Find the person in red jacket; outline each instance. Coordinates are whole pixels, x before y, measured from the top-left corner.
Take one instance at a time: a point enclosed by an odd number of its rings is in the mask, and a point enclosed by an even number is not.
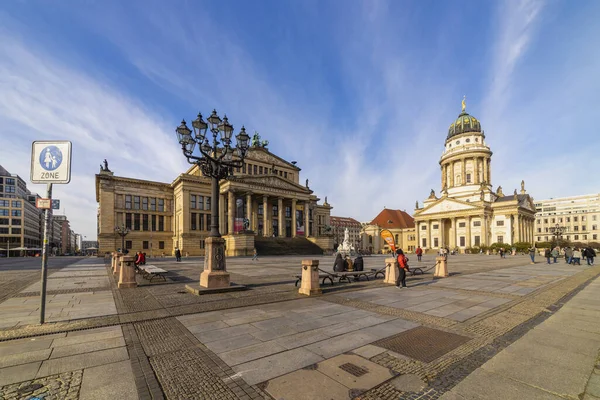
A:
[[[417,256],[418,261],[421,262],[421,258],[422,258],[423,251],[420,247],[419,245],[415,251],[415,253]]]
[[[406,272],[409,271],[408,260],[401,249],[397,249],[397,258],[399,269],[399,274],[396,283],[396,288],[407,288],[405,280],[406,280]]]

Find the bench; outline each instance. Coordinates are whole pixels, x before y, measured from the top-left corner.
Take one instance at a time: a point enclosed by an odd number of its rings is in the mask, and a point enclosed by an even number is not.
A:
[[[368,282],[369,280],[369,276],[373,274],[373,272],[371,271],[346,271],[344,272],[337,272],[336,274],[338,278],[338,282],[345,280],[349,283],[350,283],[350,281],[349,277],[354,277],[354,281],[359,281],[361,276],[365,277]]]
[[[142,274],[143,277],[151,282],[155,278],[162,278],[165,282],[166,280],[165,274],[166,276],[167,272],[169,272],[161,268],[159,268],[153,265],[138,265],[137,269],[138,268]]]
[[[333,285],[334,281],[333,280],[336,276],[332,274],[328,273],[321,273],[323,274],[319,274],[319,279],[322,279],[322,284],[324,285],[326,280],[329,280],[331,285]],[[302,278],[302,274],[293,275],[296,279],[295,286],[296,288],[299,282],[300,282]]]

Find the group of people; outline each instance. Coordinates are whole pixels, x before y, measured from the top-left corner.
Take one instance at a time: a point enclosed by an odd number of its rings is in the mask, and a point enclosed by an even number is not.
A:
[[[338,252],[335,259],[333,268],[334,272],[360,271],[363,271],[364,267],[363,257],[359,254],[353,261],[350,256],[346,255],[346,257],[342,257],[342,254]]]
[[[135,256],[134,260],[134,264],[136,268],[140,265],[144,265],[146,262],[146,253],[145,253],[138,251]]]
[[[590,247],[582,248],[583,249],[566,247],[564,251],[565,262],[568,264],[581,265],[581,260],[582,256],[587,262],[587,265],[593,265],[596,254],[594,249]],[[551,249],[546,249],[544,255],[547,260],[547,264],[551,264],[551,258],[555,264],[561,253],[558,247]],[[532,260],[533,262],[533,255]],[[530,251],[531,254],[531,248]],[[535,254],[535,248],[534,251]]]

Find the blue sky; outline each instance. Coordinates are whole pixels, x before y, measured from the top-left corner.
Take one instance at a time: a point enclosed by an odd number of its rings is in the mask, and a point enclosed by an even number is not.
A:
[[[207,114],[214,108],[228,116],[236,131],[243,125],[270,141],[269,151],[299,163],[302,183],[307,177],[313,190],[334,205],[333,214],[369,222],[384,206],[412,211],[416,200],[422,201],[432,188],[440,192],[439,160],[449,124],[459,115],[462,96],[467,95],[467,111],[480,119],[493,153],[491,183],[509,193],[524,179],[529,193],[537,199],[599,192],[600,180],[598,155],[600,147],[596,118],[600,105],[600,1],[497,1],[274,1],[101,1],[65,2],[24,1],[0,2],[0,135],[5,145],[0,152],[0,164],[28,180],[30,149],[32,140],[66,139],[73,141],[73,179],[69,185],[56,185],[54,192],[75,230],[91,238],[96,236],[94,175],[104,157],[117,175],[170,182],[187,168],[173,131],[182,118],[191,119],[199,111]],[[32,185],[33,190],[43,194],[44,187]]]

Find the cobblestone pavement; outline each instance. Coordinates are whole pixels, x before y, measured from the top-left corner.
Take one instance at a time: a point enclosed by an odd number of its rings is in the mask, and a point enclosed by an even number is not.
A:
[[[33,399],[35,398],[47,400],[78,400],[83,374],[83,370],[77,370],[47,377],[23,382],[5,386],[0,389],[0,399],[9,400],[14,400]]]
[[[200,263],[198,259],[185,259],[181,264],[169,259],[152,259],[148,262],[169,270],[167,282],[148,282],[138,277],[139,288],[117,290],[115,279],[106,267],[110,288],[118,314],[9,329],[0,330],[0,341],[12,339],[117,325],[121,325],[138,396],[143,399],[187,399],[191,398],[244,399],[271,398],[262,382],[251,386],[202,341],[202,334],[192,334],[176,317],[190,315],[206,315],[210,312],[238,312],[242,315],[253,306],[266,309],[282,304],[295,304],[299,298],[292,274],[298,273],[301,257],[262,257],[260,263],[252,264],[245,258],[227,259],[233,282],[248,285],[251,290],[202,296],[194,296],[184,291],[185,284],[197,283]],[[434,297],[447,294],[466,307],[464,298],[481,297],[483,302],[496,302],[464,320],[451,319],[444,315],[409,309],[362,295],[367,292],[397,294],[379,280],[324,287],[320,302],[366,312],[464,336],[469,340],[429,363],[418,361],[384,349],[374,354],[350,350],[376,364],[392,371],[395,377],[366,391],[354,389],[349,391],[357,399],[436,399],[500,351],[550,315],[566,301],[569,295],[600,273],[600,267],[581,269],[569,274],[547,275],[536,265],[534,269],[542,277],[527,276],[527,257],[514,257],[504,260],[478,255],[451,257],[450,267],[460,287],[449,287],[431,279],[431,275],[409,277],[410,290]],[[423,382],[424,388],[417,391],[404,391],[395,379],[410,375]],[[383,267],[385,257],[365,257],[367,268]],[[331,269],[332,257],[320,257],[325,269]],[[9,297],[18,297],[24,294],[14,290]],[[2,387],[3,392],[13,387],[19,383]],[[20,292],[31,283],[20,285]],[[41,379],[58,379],[58,375]],[[503,270],[518,269],[508,274]],[[100,278],[96,272],[89,277]],[[534,289],[515,293],[524,288]],[[67,294],[72,289],[61,289]],[[94,288],[82,288],[82,292]]]

